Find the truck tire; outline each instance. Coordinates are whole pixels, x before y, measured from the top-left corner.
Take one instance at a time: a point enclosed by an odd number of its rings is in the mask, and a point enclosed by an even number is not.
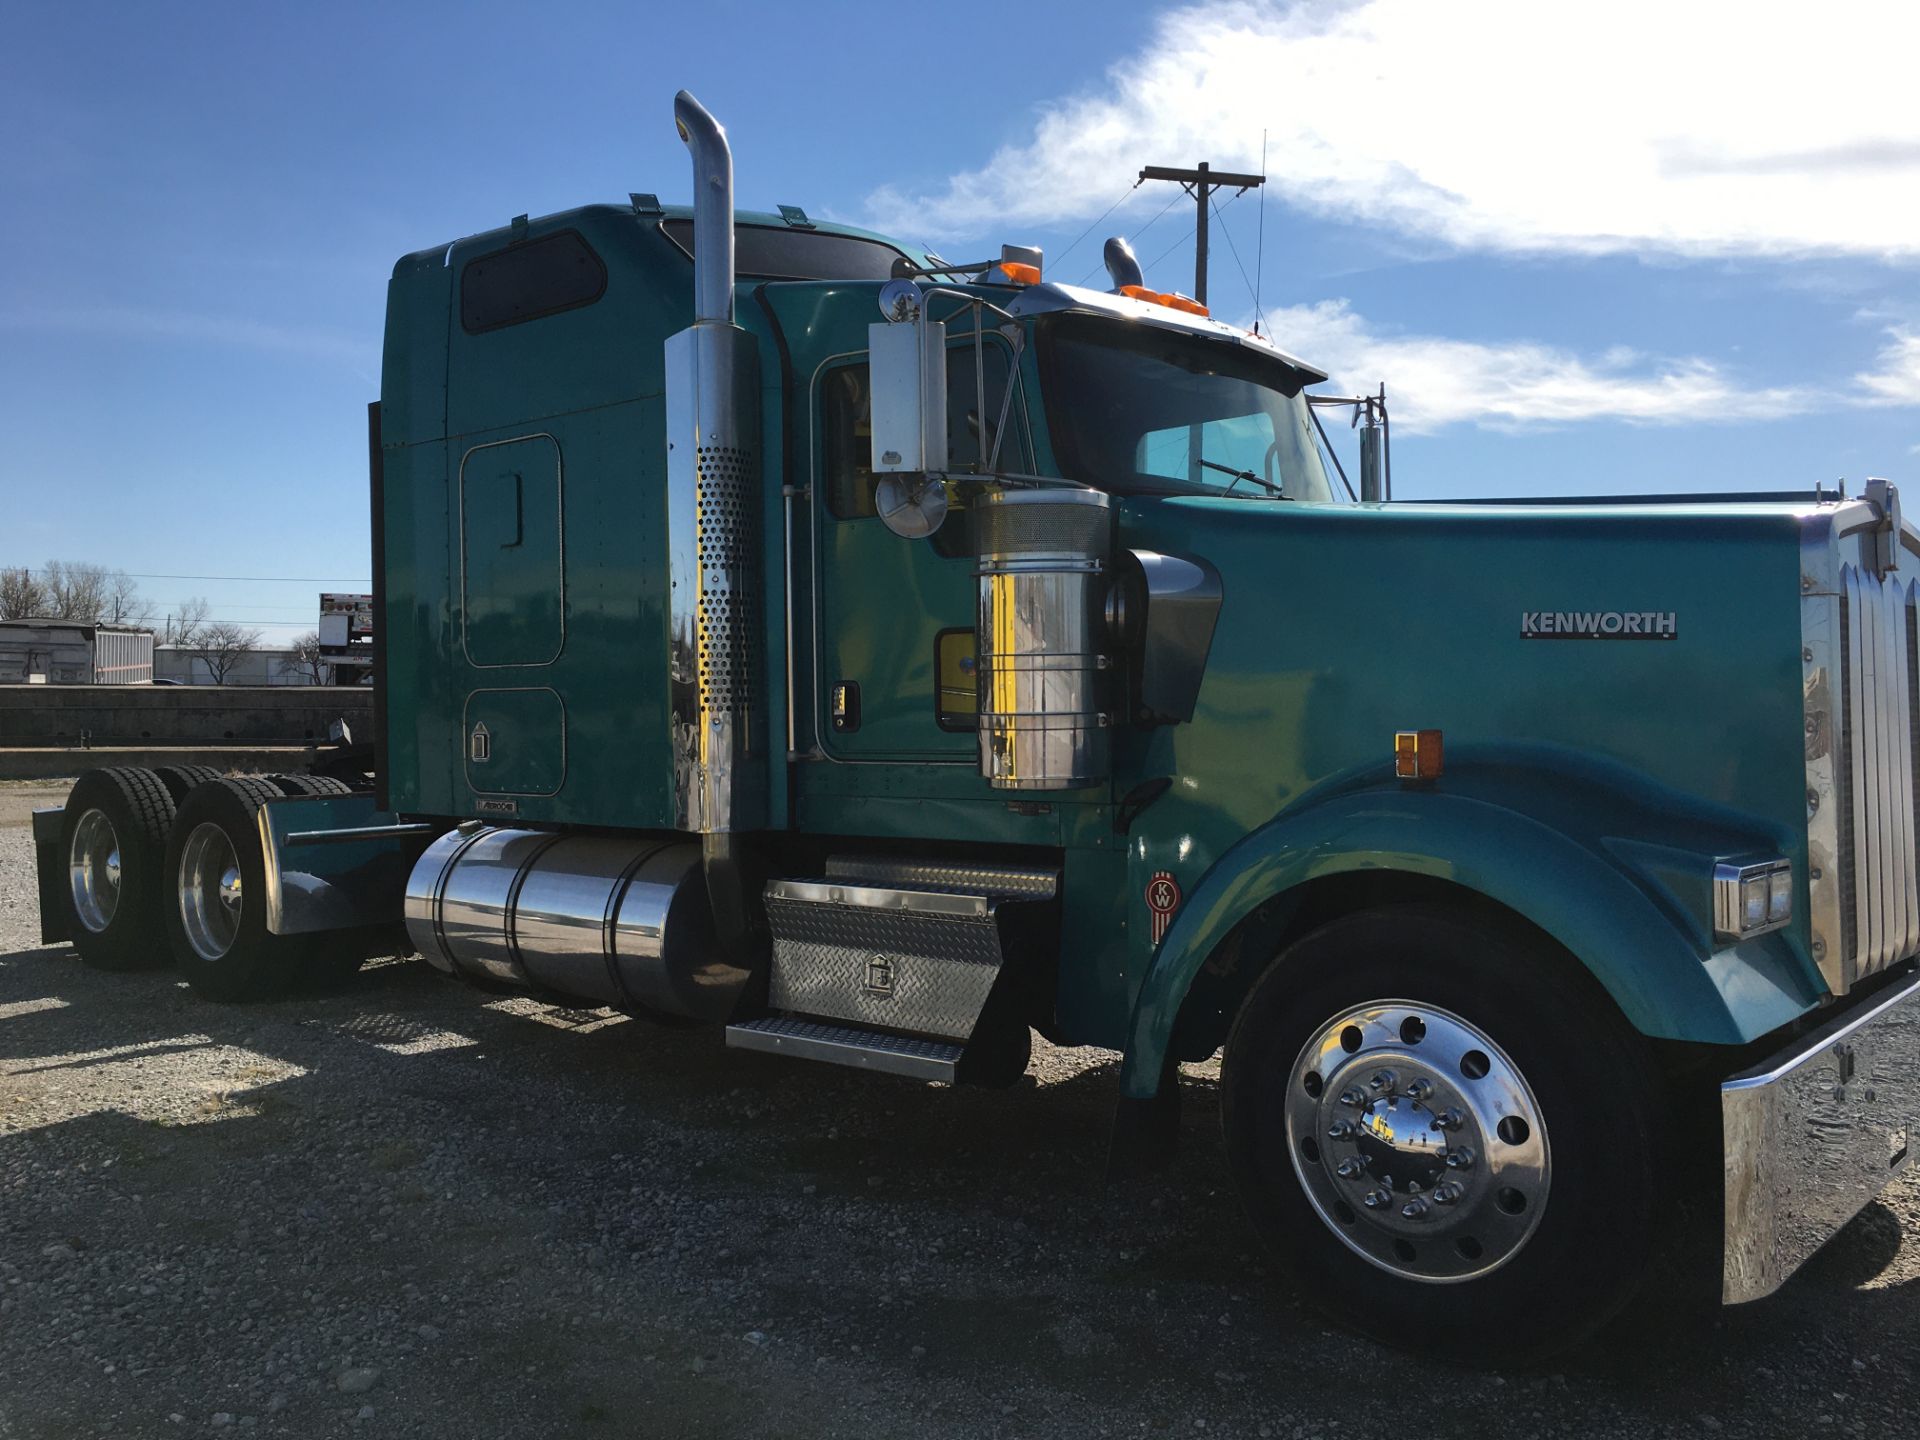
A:
[[[302,774],[283,773],[264,776],[266,780],[275,787],[282,796],[297,796],[344,795],[352,793],[351,787],[344,782],[331,777]]]
[[[69,861],[65,895],[69,935],[84,962],[105,971],[126,971],[163,965],[168,951],[159,924],[164,893],[164,849],[176,807],[155,773],[130,766],[86,771],[69,792],[62,823],[61,852]]]
[[[1222,1072],[1222,1117],[1231,1168],[1248,1217],[1309,1297],[1338,1320],[1401,1348],[1471,1365],[1528,1362],[1573,1345],[1630,1301],[1648,1269],[1656,1208],[1657,1075],[1647,1048],[1573,959],[1533,933],[1460,911],[1409,905],[1339,918],[1298,941],[1255,983],[1230,1035]]]
[[[198,995],[221,1002],[263,999],[290,990],[302,979],[313,936],[275,936],[266,929],[263,862],[258,827],[259,806],[281,793],[263,778],[221,779],[195,787],[179,809],[167,841],[165,864],[167,903],[163,906],[168,939],[181,973]]]
[[[176,807],[183,803],[188,793],[197,785],[222,778],[226,772],[213,767],[202,765],[168,765],[154,768],[153,772],[165,787]]]

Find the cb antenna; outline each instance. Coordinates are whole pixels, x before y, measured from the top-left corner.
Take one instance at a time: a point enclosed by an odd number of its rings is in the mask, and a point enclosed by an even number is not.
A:
[[[1256,336],[1260,335],[1264,317],[1261,302],[1261,288],[1263,279],[1264,243],[1265,189],[1261,186],[1259,202],[1259,218],[1254,295],[1256,312],[1254,332]],[[1263,128],[1260,172],[1266,174],[1268,131]]]

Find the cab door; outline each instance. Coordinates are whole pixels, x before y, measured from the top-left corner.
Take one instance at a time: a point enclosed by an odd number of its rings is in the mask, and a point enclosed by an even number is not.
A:
[[[817,551],[816,733],[829,756],[849,760],[973,764],[976,747],[974,648],[976,593],[965,506],[978,484],[963,477],[982,468],[982,434],[987,455],[1005,407],[1008,431],[997,466],[1006,472],[1032,469],[1020,393],[1003,407],[1013,356],[1004,339],[989,334],[977,367],[971,333],[953,341],[947,375],[952,509],[942,527],[929,539],[909,540],[892,534],[875,514],[867,363],[863,355],[823,368],[814,382],[815,453],[814,516]]]

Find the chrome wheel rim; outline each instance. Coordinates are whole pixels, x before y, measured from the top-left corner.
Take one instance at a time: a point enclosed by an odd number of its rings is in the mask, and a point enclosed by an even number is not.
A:
[[[237,937],[244,906],[243,887],[234,849],[223,827],[206,821],[193,829],[184,846],[178,881],[178,906],[185,934],[192,951],[205,961],[217,961],[226,955]]]
[[[81,924],[91,933],[100,933],[109,926],[117,910],[121,886],[121,857],[118,838],[110,819],[98,808],[84,813],[76,824],[70,851],[70,890],[75,914]]]
[[[1290,1069],[1285,1113],[1287,1138],[1295,1173],[1316,1213],[1341,1242],[1370,1263],[1406,1279],[1435,1283],[1463,1282],[1487,1274],[1513,1258],[1532,1239],[1548,1202],[1552,1167],[1547,1131],[1536,1097],[1518,1067],[1484,1031],[1447,1010],[1403,1000],[1381,1000],[1344,1010],[1316,1029]]]

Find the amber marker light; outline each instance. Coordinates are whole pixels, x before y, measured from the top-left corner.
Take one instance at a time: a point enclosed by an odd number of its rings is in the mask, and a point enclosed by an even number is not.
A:
[[[1004,275],[1007,282],[1016,285],[1035,285],[1041,282],[1041,270],[1036,266],[1017,262],[1001,261],[997,267]]]
[[[1443,747],[1442,732],[1436,729],[1396,732],[1394,739],[1395,774],[1399,779],[1430,780],[1440,777],[1443,769]]]

